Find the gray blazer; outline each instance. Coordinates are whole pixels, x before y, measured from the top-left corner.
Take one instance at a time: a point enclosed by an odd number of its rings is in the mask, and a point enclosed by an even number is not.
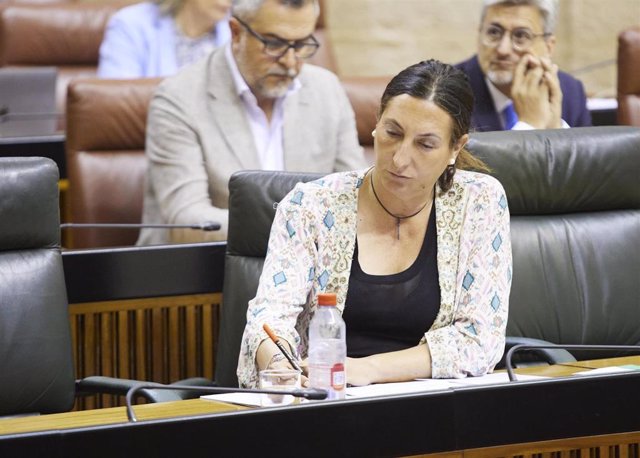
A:
[[[146,152],[149,162],[145,188],[143,223],[161,223],[192,224],[207,221],[220,222],[222,230],[215,232],[176,230],[142,229],[138,245],[178,242],[225,240],[227,235],[228,205],[228,182],[231,174],[239,170],[261,168],[250,128],[240,98],[237,94],[223,48],[215,49],[210,56],[166,79],[158,88],[150,104],[147,127]],[[302,87],[287,97],[284,107],[283,142],[285,169],[291,171],[327,173],[358,169],[366,166],[363,150],[358,143],[354,112],[337,77],[327,70],[305,63],[298,77]]]

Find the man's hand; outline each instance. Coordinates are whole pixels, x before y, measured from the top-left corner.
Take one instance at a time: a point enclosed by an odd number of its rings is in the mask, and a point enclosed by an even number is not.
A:
[[[511,95],[519,120],[539,129],[552,128],[560,128],[562,124],[561,118],[562,94],[557,73],[559,68],[547,58],[539,58],[530,54],[522,57],[515,69],[511,91]]]
[[[543,77],[549,89],[549,102],[551,111],[550,122],[547,128],[562,128],[562,98],[563,96],[558,76],[558,66],[550,61],[552,60],[546,58],[540,59],[545,70]]]

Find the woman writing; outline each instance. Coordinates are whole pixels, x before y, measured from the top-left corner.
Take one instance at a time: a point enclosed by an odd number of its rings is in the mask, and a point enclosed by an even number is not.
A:
[[[203,57],[213,49],[227,42],[231,36],[227,17],[232,0],[158,0],[154,2],[144,2],[126,7],[116,12],[109,22],[100,49],[98,76],[102,78],[141,78],[166,76],[174,74],[181,68]]]
[[[316,307],[318,292],[335,292],[347,327],[347,382],[353,385],[400,381],[426,377],[445,378],[483,375],[493,369],[503,353],[511,275],[511,255],[507,201],[501,184],[490,176],[462,169],[481,169],[485,166],[465,150],[473,105],[472,91],[465,75],[451,66],[432,60],[408,67],[391,80],[382,97],[374,136],[375,164],[370,170],[332,174],[312,183],[300,184],[279,203],[270,236],[269,247],[256,297],[250,302],[239,361],[238,376],[241,386],[256,386],[258,370],[287,366],[278,349],[261,330],[265,322],[304,359],[307,353],[307,327]]]

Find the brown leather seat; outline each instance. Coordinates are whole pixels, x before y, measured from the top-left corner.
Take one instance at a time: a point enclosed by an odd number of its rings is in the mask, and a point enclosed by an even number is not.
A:
[[[126,3],[122,2],[98,3],[80,2],[31,4],[23,3],[8,3],[0,8],[0,66],[54,66],[58,68],[58,77],[56,93],[57,111],[64,114],[67,85],[72,78],[95,76],[99,57],[99,47],[102,41],[106,25],[111,15]],[[64,117],[61,116],[60,128],[64,128]]]
[[[146,161],[144,153],[147,111],[153,93],[161,78],[130,80],[80,79],[70,82],[67,103],[67,133],[66,154],[69,183],[71,221],[77,223],[140,223],[141,219]],[[134,245],[139,231],[130,229],[76,229],[72,234],[72,248]]]
[[[377,121],[377,112],[382,94],[391,77],[342,77],[341,81],[355,113],[359,143],[363,146],[366,158],[369,163],[373,163],[374,159],[373,142],[372,132],[375,128]]]
[[[617,88],[618,106],[618,124],[627,125],[640,126],[640,26],[634,26],[621,32],[618,37],[618,56],[617,60],[618,72]]]

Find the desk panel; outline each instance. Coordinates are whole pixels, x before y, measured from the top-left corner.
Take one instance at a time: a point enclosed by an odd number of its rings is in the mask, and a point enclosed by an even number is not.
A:
[[[241,411],[176,419],[152,420],[135,423],[0,437],[0,456],[37,456],[44,447],[48,456],[259,456],[403,456],[448,452],[597,435],[640,432],[640,398],[637,394],[640,381],[639,372],[619,375],[592,377],[570,377],[533,382],[517,382],[491,387],[468,387],[437,392],[355,400],[313,403],[297,406]],[[596,441],[589,438],[591,445],[574,440],[569,447],[595,447]],[[496,456],[477,452],[475,456]],[[630,435],[627,440],[633,441],[638,435]]]
[[[65,150],[65,134],[55,134],[53,135],[22,137],[0,137],[0,157],[23,157],[38,156],[50,158],[55,161],[59,168],[60,178],[67,178]]]
[[[456,391],[456,411],[465,413],[457,418],[458,434],[457,449],[469,449],[500,444],[517,443],[602,434],[607,434],[640,430],[640,397],[637,393],[640,382],[640,373],[632,373],[626,376],[571,377],[534,382],[523,382],[473,389],[460,389]]]
[[[224,276],[224,259],[226,248],[226,242],[212,242],[208,243],[165,245],[142,247],[130,247],[103,249],[73,250],[63,251],[62,256],[69,303],[79,303],[168,296],[214,293],[221,293]]]
[[[170,383],[181,379],[198,376],[213,379],[220,318],[221,294],[224,270],[225,242],[160,246],[64,251],[62,256],[70,304],[69,309],[76,377],[81,378],[91,375],[98,375]],[[78,398],[75,408],[79,410],[123,405],[123,398],[111,394]]]

